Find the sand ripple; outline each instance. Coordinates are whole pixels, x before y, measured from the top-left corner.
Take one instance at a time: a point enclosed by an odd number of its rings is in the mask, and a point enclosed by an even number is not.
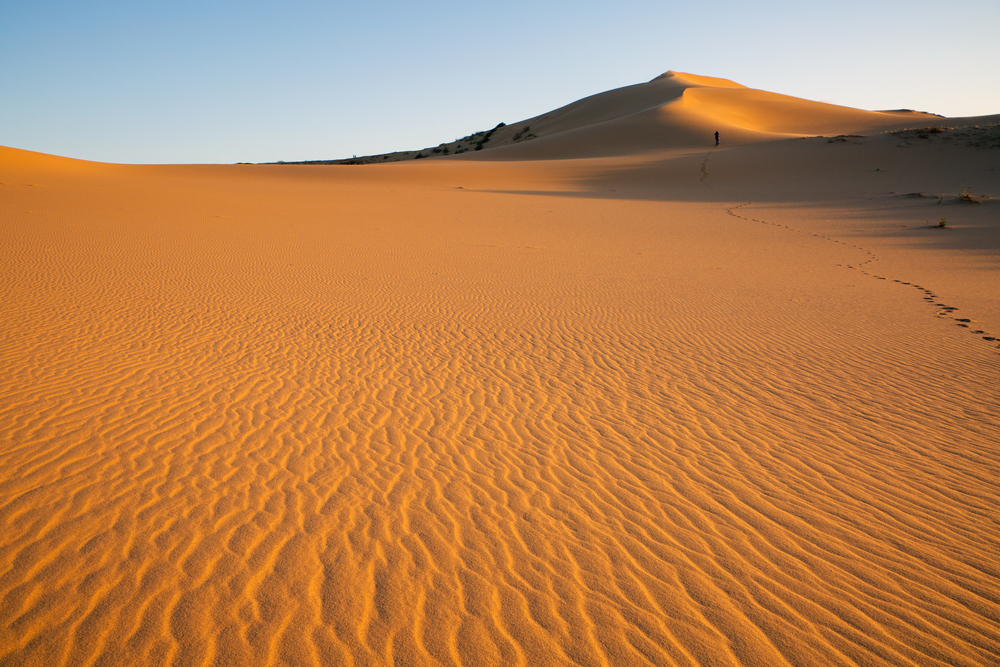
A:
[[[241,180],[138,170],[49,185],[5,204],[0,400],[0,659],[2,665],[404,665],[988,665],[1000,655],[997,361],[880,280],[848,289],[833,258],[850,264],[865,252],[731,217],[724,206],[610,202],[405,188],[374,205],[351,183]],[[911,326],[890,328],[871,316],[872,304]],[[835,308],[801,306],[803,285]]]

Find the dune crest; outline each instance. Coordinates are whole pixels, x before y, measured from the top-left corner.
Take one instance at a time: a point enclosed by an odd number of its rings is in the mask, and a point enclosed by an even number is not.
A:
[[[746,86],[727,79],[697,75],[686,73],[672,71],[668,71],[652,80],[655,81],[662,79],[671,79],[689,86],[707,86],[721,88],[745,89]]]
[[[797,136],[868,134],[931,125],[942,125],[943,119],[933,114],[867,111],[807,100],[749,88],[730,80],[669,71],[646,83],[620,88],[588,97],[542,115],[512,124],[492,132],[484,151],[467,154],[477,159],[554,159],[621,156],[712,145],[715,131],[724,132],[728,146],[755,143]],[[991,121],[987,119],[959,120],[969,125]]]
[[[672,150],[685,150],[713,145],[716,130],[724,134],[727,147],[796,137],[878,133],[924,127],[989,125],[1000,122],[1000,116],[954,119],[909,110],[869,111],[808,100],[750,88],[726,79],[669,71],[648,82],[615,89],[589,96],[538,116],[494,128],[430,148],[341,160],[319,161],[313,163],[368,164],[427,158],[454,158],[485,160],[539,160],[629,156]]]

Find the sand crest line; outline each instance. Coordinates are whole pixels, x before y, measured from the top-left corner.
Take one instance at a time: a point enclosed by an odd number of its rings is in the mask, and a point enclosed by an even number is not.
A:
[[[765,219],[745,216],[735,212],[740,209],[752,205],[753,201],[748,201],[726,209],[728,215],[750,222],[754,222],[784,229],[859,250],[869,255],[865,261],[853,264],[836,264],[846,269],[859,271],[864,275],[877,280],[889,280],[900,285],[912,287],[923,294],[923,299],[936,309],[935,316],[940,319],[951,319],[959,326],[965,328],[971,333],[981,337],[985,342],[996,343],[995,347],[1000,351],[1000,336],[973,326],[976,321],[972,318],[954,316],[961,309],[938,301],[938,297],[933,290],[901,279],[891,278],[873,273],[864,268],[878,261],[878,257],[869,249],[825,235],[801,230],[791,226],[772,222]],[[700,168],[702,174],[699,181],[715,193],[722,192],[708,182],[708,162],[715,149],[713,148],[706,153]],[[722,193],[734,199],[730,194]]]

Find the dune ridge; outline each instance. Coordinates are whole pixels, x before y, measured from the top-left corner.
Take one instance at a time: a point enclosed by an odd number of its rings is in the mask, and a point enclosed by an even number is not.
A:
[[[511,128],[530,127],[539,139],[506,150],[519,157],[533,157],[544,151],[551,157],[593,157],[632,154],[673,148],[703,146],[706,138],[718,130],[725,136],[727,146],[774,140],[776,135],[792,136],[862,134],[941,124],[941,117],[921,112],[902,114],[894,112],[867,111],[801,99],[746,87],[728,80],[673,72],[668,72],[648,82],[598,94],[541,116],[512,124]],[[502,138],[491,139],[495,146],[501,146]],[[962,118],[958,124],[974,124]]]
[[[847,140],[785,139],[727,147],[675,145],[669,152],[568,160],[555,142],[548,158],[520,162],[483,149],[474,160],[429,160],[365,167],[101,165],[0,148],[0,327],[0,665],[993,665],[1000,655],[1000,527],[994,515],[1000,493],[1000,361],[997,269],[994,151],[940,135],[912,140],[881,134]],[[740,113],[742,122],[787,129],[781,96],[713,97],[700,106],[681,102],[690,91],[745,90],[678,74],[657,86],[686,86],[670,114]],[[967,186],[982,203],[966,205],[898,194],[954,192]],[[635,135],[666,106],[628,114]],[[924,220],[945,210],[953,228],[932,230]],[[793,122],[802,108],[792,99],[785,108]]]
[[[341,160],[316,161],[312,163],[372,164],[420,158],[441,158],[462,155],[463,159],[520,160],[627,156],[673,149],[699,147],[717,130],[723,134],[727,146],[766,142],[780,138],[825,135],[869,134],[924,127],[945,127],[999,124],[1000,116],[947,119],[934,114],[909,110],[869,111],[798,98],[750,88],[725,79],[669,71],[647,82],[595,94],[538,116],[494,128],[431,148]]]

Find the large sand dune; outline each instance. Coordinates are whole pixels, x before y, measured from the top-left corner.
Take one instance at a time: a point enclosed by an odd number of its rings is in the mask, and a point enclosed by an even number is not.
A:
[[[1000,214],[995,130],[986,121],[846,110],[689,75],[671,75],[539,117],[537,138],[455,158],[369,166],[135,166],[96,164],[0,148],[0,665],[995,665],[1000,663],[1000,348]],[[960,129],[889,134],[910,124]],[[866,134],[862,137],[788,138],[814,134]]]

